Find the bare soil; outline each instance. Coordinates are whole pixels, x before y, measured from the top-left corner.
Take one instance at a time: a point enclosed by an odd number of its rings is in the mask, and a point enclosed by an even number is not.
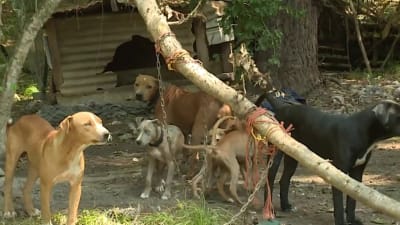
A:
[[[189,185],[179,176],[175,179],[172,199],[165,201],[161,200],[159,194],[153,192],[149,199],[143,200],[139,196],[144,187],[144,176],[146,165],[146,159],[143,148],[138,147],[132,139],[121,140],[115,136],[113,143],[105,146],[92,146],[85,151],[86,161],[86,168],[83,186],[83,192],[80,204],[80,209],[92,208],[129,207],[140,208],[142,212],[151,212],[158,211],[175,204],[177,199],[184,200],[193,200]],[[310,225],[333,224],[333,210],[330,186],[312,172],[305,169],[300,165],[292,181],[290,196],[291,201],[297,210],[291,213],[284,213],[279,210],[279,186],[276,180],[273,200],[277,218],[282,224],[303,225]],[[400,142],[395,140],[386,142],[374,151],[364,177],[365,184],[395,199],[400,201],[400,172],[399,168],[400,156]],[[392,219],[359,203],[357,207],[357,215],[366,225],[373,224],[397,224]],[[68,185],[62,183],[54,188],[52,206],[54,212],[67,209]],[[15,187],[16,205],[19,215],[23,214],[20,187],[26,173],[25,168],[26,160],[22,159],[19,165]],[[212,207],[217,206],[231,209],[233,213],[237,213],[239,206],[223,202],[215,190],[206,200]],[[106,120],[105,124],[115,135],[130,132],[125,122],[115,125],[112,120]],[[329,90],[323,88],[321,94],[313,94],[326,105],[330,105],[328,100],[324,102],[324,96],[329,100]],[[39,201],[39,190],[38,185],[35,190],[34,201],[38,207]],[[241,188],[242,199],[246,198],[246,192]],[[311,100],[316,107],[324,105]],[[255,209],[260,217],[262,209]],[[259,193],[260,200],[263,195]]]

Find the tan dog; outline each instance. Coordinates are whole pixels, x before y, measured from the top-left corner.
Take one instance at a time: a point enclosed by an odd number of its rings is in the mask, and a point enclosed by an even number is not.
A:
[[[207,187],[203,187],[203,189],[207,189],[211,182],[212,177],[219,169],[220,175],[217,184],[217,188],[221,196],[227,201],[231,202],[235,201],[241,204],[242,203],[237,194],[237,186],[240,173],[245,177],[246,150],[250,139],[243,123],[237,118],[232,120],[231,117],[227,117],[225,116],[218,120],[215,124],[212,130],[212,138],[211,145],[215,147],[207,147],[206,151],[207,153],[207,164],[203,164],[203,168],[192,180],[192,189],[195,196],[198,197],[198,192],[197,183],[204,179],[206,183]],[[229,175],[231,178],[229,188],[232,199],[224,192],[224,184]],[[218,142],[216,140],[217,134],[223,130],[227,132]],[[224,120],[228,120],[228,127],[224,129],[218,128],[220,124],[224,122]],[[204,167],[206,167],[207,173],[203,172],[205,171]],[[252,156],[253,152],[250,152],[250,156]]]
[[[43,224],[51,225],[51,216],[50,203],[52,187],[57,183],[62,182],[69,182],[70,186],[69,199],[69,208],[67,225],[74,225],[77,221],[77,214],[81,193],[81,187],[84,171],[84,156],[83,152],[89,145],[102,144],[112,139],[109,131],[103,127],[101,119],[92,113],[88,112],[79,112],[65,118],[60,124],[58,129],[54,129],[47,121],[37,115],[27,115],[22,117],[14,124],[7,127],[6,159],[5,166],[4,199],[4,217],[8,218],[16,216],[13,205],[12,194],[12,186],[14,173],[16,165],[22,153],[26,152],[28,157],[29,162],[27,179],[23,191],[23,199],[26,212],[31,216],[41,214],[39,210],[34,208],[32,200],[32,190],[36,180],[40,177],[40,194]]]
[[[165,108],[167,116],[167,123],[178,126],[186,136],[190,134],[192,135],[191,143],[197,145],[201,143],[202,139],[215,122],[219,116],[223,116],[227,114],[231,113],[230,107],[223,104],[209,95],[203,92],[190,92],[173,85],[170,85],[164,90]],[[163,115],[159,93],[158,79],[148,75],[138,75],[134,84],[134,90],[136,99],[151,104],[155,104],[155,117],[161,121],[163,120]]]

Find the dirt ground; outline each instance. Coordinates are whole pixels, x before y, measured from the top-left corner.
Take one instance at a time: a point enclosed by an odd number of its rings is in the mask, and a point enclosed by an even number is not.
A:
[[[161,210],[176,203],[175,199],[186,200],[193,200],[189,185],[179,178],[175,179],[173,190],[173,199],[166,201],[161,200],[159,194],[153,192],[151,198],[142,201],[139,196],[144,187],[144,175],[146,163],[144,150],[136,145],[132,139],[122,140],[115,137],[111,144],[103,146],[93,146],[86,150],[86,168],[83,186],[83,192],[80,204],[80,209],[90,208],[131,207],[142,212],[151,212]],[[273,200],[278,220],[283,224],[290,225],[310,225],[333,224],[333,215],[330,186],[312,172],[305,169],[300,165],[292,181],[290,196],[291,201],[297,210],[291,213],[284,213],[279,210],[279,187],[276,180]],[[364,183],[369,186],[396,200],[400,201],[400,172],[399,168],[400,156],[400,141],[387,141],[374,151],[364,177]],[[373,224],[397,224],[392,219],[359,203],[357,207],[357,215],[366,225]],[[52,207],[54,211],[64,210],[67,208],[68,186],[61,184],[56,186],[53,192]],[[21,183],[25,176],[25,160],[21,160],[17,175],[17,181],[15,185],[16,206],[18,211],[22,214],[22,202],[20,189]],[[206,199],[210,206],[220,206],[231,209],[234,214],[240,207],[222,201],[216,192]],[[106,120],[105,125],[115,134],[121,134],[128,131],[126,123],[116,124],[111,120]],[[39,188],[35,187],[35,205],[39,205]],[[329,90],[324,90],[324,96],[330,96]],[[247,196],[242,188],[241,195],[243,199]],[[261,209],[256,209],[257,213],[261,216]],[[320,105],[315,102],[315,106]]]

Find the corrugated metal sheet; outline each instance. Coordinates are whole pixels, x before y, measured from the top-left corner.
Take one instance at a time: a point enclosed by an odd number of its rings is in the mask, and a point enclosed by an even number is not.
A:
[[[100,74],[107,63],[111,61],[114,54],[115,49],[122,43],[130,40],[132,35],[136,34],[147,38],[151,38],[140,15],[136,13],[115,13],[95,16],[68,18],[54,18],[57,36],[57,41],[60,54],[61,70],[61,74],[63,82],[60,88],[61,94],[65,96],[84,95],[98,92],[99,89],[109,89],[114,87],[116,83],[116,76],[112,75]],[[193,54],[192,44],[195,39],[190,30],[191,26],[190,22],[171,28],[184,48]]]

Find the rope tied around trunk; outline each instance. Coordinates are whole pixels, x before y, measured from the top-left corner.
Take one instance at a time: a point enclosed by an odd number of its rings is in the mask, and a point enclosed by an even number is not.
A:
[[[182,49],[177,50],[170,55],[172,56],[167,57],[162,53],[161,44],[168,37],[174,37],[174,39],[176,35],[172,32],[168,32],[161,35],[158,40],[156,40],[155,44],[155,48],[156,52],[161,54],[164,56],[167,66],[168,70],[175,71],[174,65],[178,63],[196,63],[201,65],[202,67],[202,63],[201,61],[196,59],[192,59],[189,52],[188,51],[181,48]]]

